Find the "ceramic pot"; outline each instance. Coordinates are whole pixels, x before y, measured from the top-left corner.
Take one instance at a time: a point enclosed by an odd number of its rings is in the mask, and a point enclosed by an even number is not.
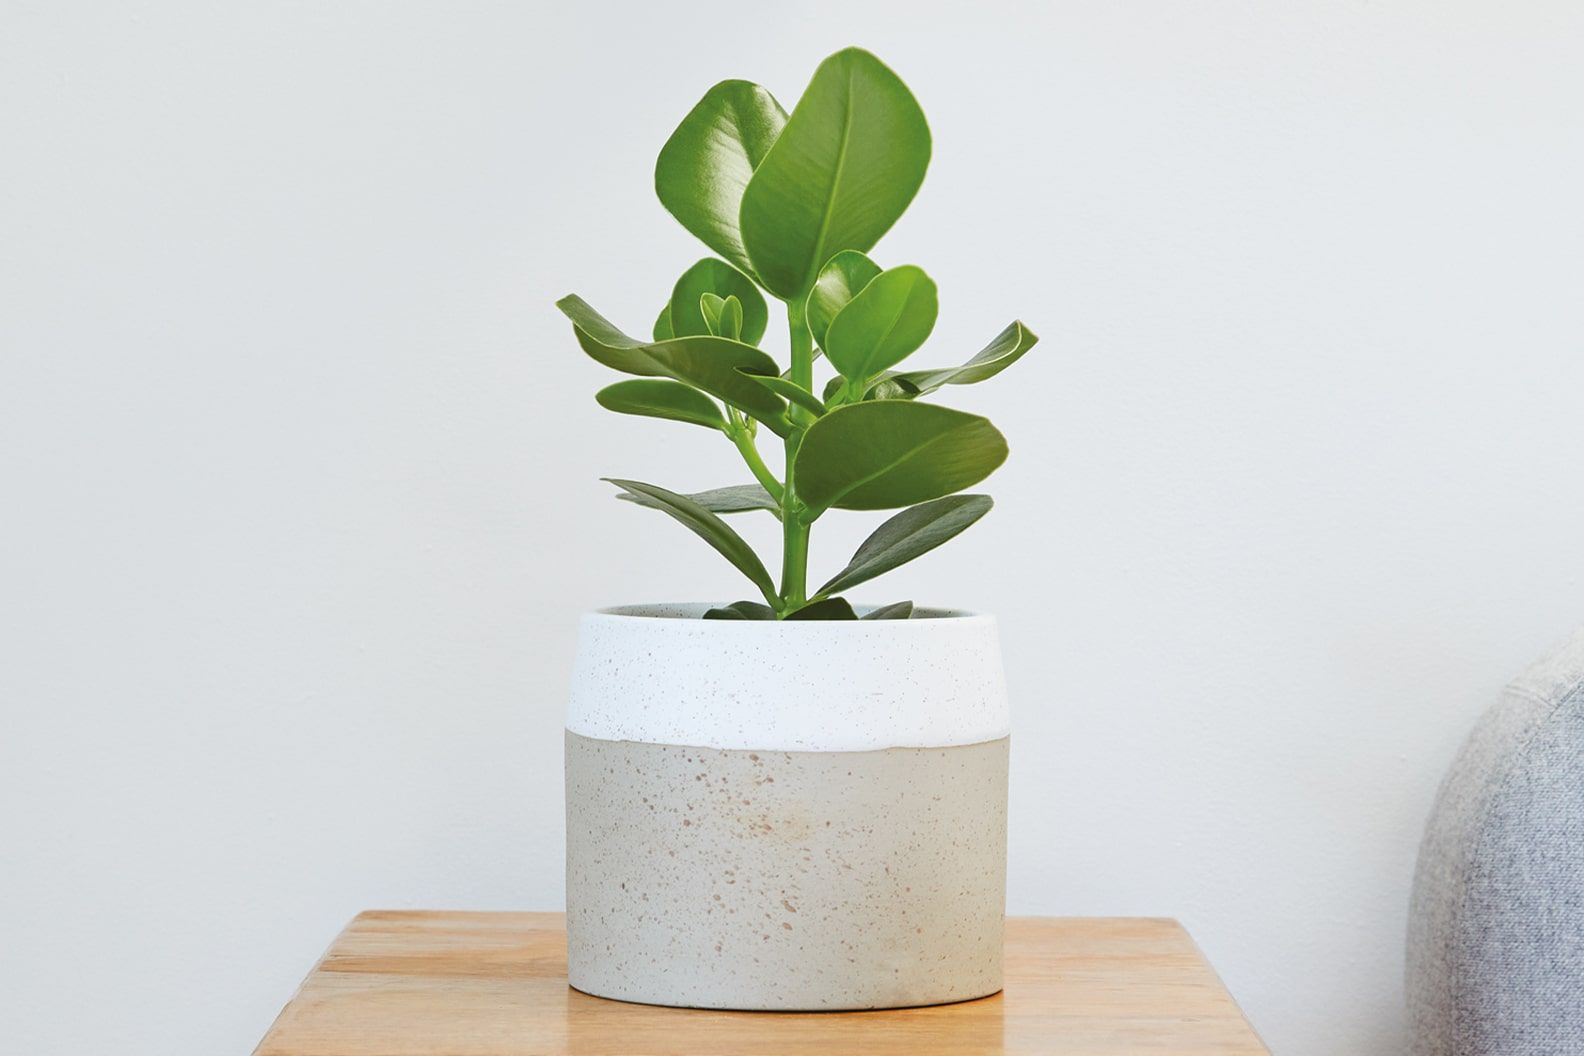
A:
[[[907,621],[703,621],[704,604],[621,607],[587,614],[581,625],[566,735],[568,975],[572,987],[599,996],[654,1004],[724,1009],[813,1010],[890,1008],[951,1002],[992,994],[1002,987],[1008,712],[996,627],[991,616],[923,609]]]

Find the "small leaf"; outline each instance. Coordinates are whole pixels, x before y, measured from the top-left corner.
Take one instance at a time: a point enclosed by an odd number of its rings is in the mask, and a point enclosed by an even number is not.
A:
[[[663,511],[690,529],[729,561],[754,583],[768,601],[778,601],[772,580],[756,553],[738,534],[716,515],[685,496],[654,485],[615,478],[604,478],[624,491],[653,500],[653,507]]]
[[[1018,320],[1010,324],[987,346],[967,362],[956,367],[895,373],[882,376],[870,390],[871,398],[908,399],[933,392],[945,385],[978,383],[994,376],[1016,361],[1037,343],[1038,337]]]
[[[780,508],[773,496],[759,483],[723,487],[684,495],[688,499],[713,513],[722,514],[766,510],[779,516]],[[664,509],[661,504],[645,495],[623,492],[616,496],[621,500],[656,509]]]
[[[725,261],[705,257],[687,269],[674,285],[670,303],[671,323],[676,337],[707,335],[718,332],[710,329],[701,307],[702,295],[711,294],[723,299],[735,296],[739,300],[743,318],[740,338],[745,344],[756,345],[764,335],[768,320],[768,310],[764,298],[752,281]]]
[[[772,376],[752,374],[749,377],[772,392],[800,405],[809,410],[817,417],[826,413],[826,407],[820,399],[787,378],[779,375]]]
[[[670,307],[668,302],[662,309],[653,326],[652,331],[653,337],[656,342],[672,339],[675,335],[671,322]]]
[[[736,407],[784,437],[792,432],[783,400],[748,379],[744,373],[773,374],[779,371],[774,360],[756,348],[731,340],[709,336],[692,336],[646,343],[627,336],[576,295],[568,295],[556,304],[572,321],[579,344],[590,357],[618,371],[641,376],[668,377],[691,385]]]
[[[830,508],[881,509],[905,507],[959,491],[985,478],[1006,459],[1007,449],[1004,438],[986,418],[932,404],[897,400],[878,400],[837,407],[808,427],[794,460],[797,497],[807,506],[806,521]]]
[[[829,598],[813,602],[786,615],[783,619],[790,621],[795,620],[856,620],[857,616],[851,605],[843,598]]]
[[[992,508],[992,499],[985,495],[952,495],[911,507],[890,518],[862,543],[846,567],[818,590],[817,596],[845,590],[872,579],[928,552],[952,538],[973,524]]]
[[[765,621],[773,621],[777,618],[775,610],[765,605],[749,601],[738,601],[727,606],[708,609],[703,615],[703,619]]]
[[[901,361],[921,346],[932,331],[938,312],[936,285],[921,269],[909,265],[886,270],[866,285],[831,321],[823,344],[828,359],[843,376],[854,382],[863,382]]]
[[[707,292],[701,295],[700,307],[707,326],[711,334],[736,340],[740,335],[743,323],[743,313],[741,303],[734,295],[723,299],[718,295]]]
[[[751,275],[752,269],[738,225],[744,189],[786,123],[786,113],[766,89],[746,81],[728,80],[714,85],[687,115],[660,151],[655,170],[655,190],[662,204],[683,226],[715,251]]]
[[[890,604],[876,608],[860,617],[863,620],[905,620],[911,617],[914,607],[913,602],[909,600]]]
[[[725,304],[724,299],[717,294],[706,292],[700,297],[700,309],[709,333],[714,336],[721,336],[719,324],[720,316]]]
[[[615,383],[599,391],[595,399],[607,409],[621,413],[681,421],[724,431],[727,423],[715,402],[698,390],[679,382],[661,379],[633,379]]]
[[[781,132],[741,192],[740,238],[760,284],[784,300],[806,295],[821,266],[845,248],[867,251],[900,217],[920,187],[930,156],[930,134],[921,108],[900,78],[869,52],[850,47],[824,59]]]
[[[823,349],[829,323],[847,303],[883,270],[864,254],[855,250],[844,250],[831,258],[822,268],[808,297],[806,305],[806,319],[815,342]]]
[[[896,373],[888,372],[882,374],[869,384],[862,397],[863,400],[882,399],[912,399],[919,395],[918,390]],[[846,392],[847,380],[839,375],[829,380],[824,389],[823,396],[828,406],[842,405],[849,402],[859,402],[850,399],[850,394]]]

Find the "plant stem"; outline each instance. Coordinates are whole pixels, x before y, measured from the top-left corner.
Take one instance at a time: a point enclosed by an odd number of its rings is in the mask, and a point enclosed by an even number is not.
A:
[[[793,405],[791,413],[796,428],[785,442],[785,484],[780,498],[783,529],[783,559],[781,589],[782,613],[797,608],[806,602],[806,579],[809,527],[800,520],[795,487],[794,462],[809,412]],[[794,298],[787,306],[791,351],[791,382],[812,391],[813,341],[805,318],[802,298]]]
[[[784,489],[763,461],[751,432],[733,410],[732,415],[734,420],[728,430],[728,434],[739,451],[756,480],[763,486],[778,503],[782,501]]]

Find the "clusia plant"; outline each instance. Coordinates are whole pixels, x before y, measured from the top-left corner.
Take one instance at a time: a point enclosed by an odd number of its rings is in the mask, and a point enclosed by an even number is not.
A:
[[[655,171],[655,191],[666,209],[714,252],[679,277],[647,340],[626,335],[575,294],[559,301],[584,352],[607,367],[635,377],[600,390],[597,401],[611,411],[667,419],[720,431],[737,450],[754,480],[691,495],[624,478],[611,480],[624,498],[667,513],[705,540],[748,578],[764,599],[708,610],[706,619],[857,619],[842,593],[937,547],[974,523],[992,507],[989,496],[959,493],[990,475],[1008,454],[1004,437],[986,418],[928,402],[944,386],[984,382],[1020,358],[1037,340],[1032,331],[1015,320],[964,364],[934,369],[897,370],[928,338],[937,318],[937,286],[917,265],[882,266],[866,254],[907,208],[922,182],[932,149],[924,114],[904,83],[872,54],[853,47],[825,59],[789,117],[767,89],[745,81],[725,80],[709,90],[662,147]],[[809,532],[830,509],[899,510],[862,544],[846,567],[810,591],[807,568]],[[777,585],[761,559],[721,515],[764,510],[782,522],[781,577]],[[770,318],[763,292],[784,303],[790,338],[789,370],[759,348]],[[764,432],[779,440],[784,453],[779,477],[760,455]],[[867,612],[865,619],[908,618],[913,604],[902,601]],[[817,385],[814,368],[822,355],[835,375]]]

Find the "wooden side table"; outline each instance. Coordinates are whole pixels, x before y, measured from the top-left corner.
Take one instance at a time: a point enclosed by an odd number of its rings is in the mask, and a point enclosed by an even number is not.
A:
[[[1002,994],[954,1005],[902,1010],[824,1013],[751,1013],[669,1009],[591,998],[566,986],[565,943],[562,914],[535,913],[378,911],[361,913],[338,937],[255,1051],[255,1056],[676,1056],[803,1054],[1034,1054],[1064,1056],[1150,1053],[1183,1056],[1264,1054],[1268,1052],[1180,924],[1168,919],[1102,918],[1011,918],[1006,925],[1006,987]]]

